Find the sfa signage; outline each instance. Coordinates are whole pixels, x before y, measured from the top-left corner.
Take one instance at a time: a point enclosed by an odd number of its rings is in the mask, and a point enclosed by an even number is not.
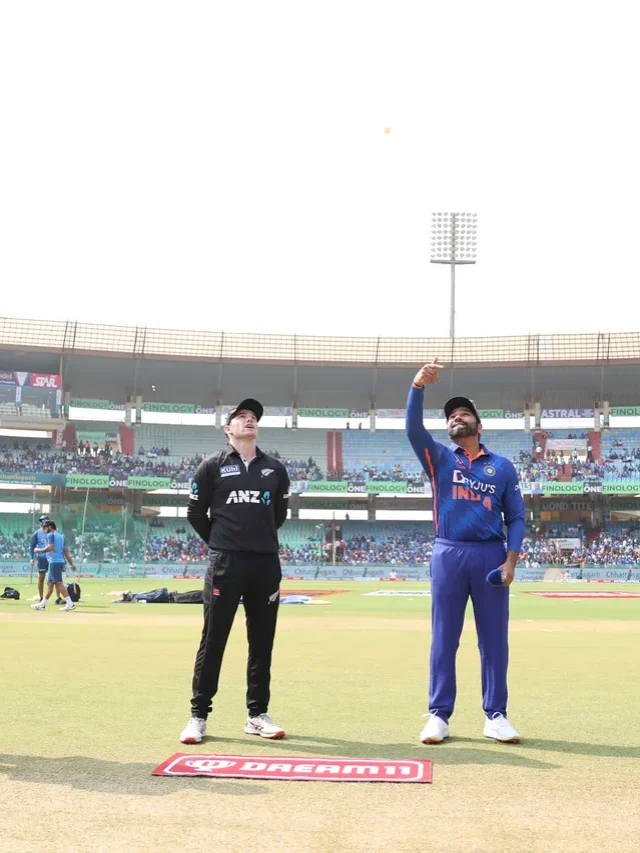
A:
[[[62,380],[61,375],[26,372],[0,370],[0,385],[11,385],[25,387],[60,390],[62,387]]]

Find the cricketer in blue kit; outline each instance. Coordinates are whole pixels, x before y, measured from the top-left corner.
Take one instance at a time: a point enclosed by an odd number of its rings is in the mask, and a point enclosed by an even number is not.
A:
[[[511,461],[493,453],[480,442],[482,423],[473,402],[465,397],[454,397],[445,404],[446,426],[452,444],[448,446],[434,440],[423,424],[423,386],[439,382],[440,363],[435,359],[416,373],[408,398],[406,425],[409,440],[432,485],[434,526],[436,536],[431,565],[432,637],[430,661],[429,717],[421,733],[422,743],[438,743],[449,736],[449,719],[453,713],[456,695],[455,661],[468,600],[472,600],[481,661],[483,704],[485,715],[484,735],[502,742],[519,742],[520,735],[507,719],[507,678],[508,656],[509,587],[513,580],[525,530],[525,511],[517,473]],[[488,582],[487,577],[495,569],[498,580],[498,585]]]
[[[43,515],[39,517],[40,526],[33,534],[30,544],[29,552],[30,554],[30,565],[32,569],[35,565],[35,548],[44,549],[47,544],[47,532],[44,527],[49,520],[48,515]],[[44,596],[44,583],[46,574],[48,570],[48,560],[45,554],[39,553],[37,557],[38,581],[38,590],[40,601]]]

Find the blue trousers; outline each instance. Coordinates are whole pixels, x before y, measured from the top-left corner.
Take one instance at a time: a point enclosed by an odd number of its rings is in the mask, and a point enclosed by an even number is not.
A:
[[[487,573],[503,564],[506,556],[505,544],[501,541],[481,542],[462,542],[436,539],[431,564],[432,640],[430,659],[429,711],[447,721],[453,713],[456,695],[456,675],[455,664],[468,598],[472,600],[481,661],[483,708],[487,716],[491,717],[497,712],[506,716],[507,696],[509,588],[493,586],[486,581]]]

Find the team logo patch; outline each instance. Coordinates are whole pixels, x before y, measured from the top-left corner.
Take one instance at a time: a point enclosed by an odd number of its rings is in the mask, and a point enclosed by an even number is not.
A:
[[[219,588],[214,588],[212,592],[212,595],[215,596],[220,596],[221,592]]]
[[[486,465],[484,468],[484,472],[487,476],[491,477],[495,476],[496,472],[496,470],[494,466],[490,465]]]
[[[240,475],[241,471],[239,465],[230,465],[226,466],[222,466],[219,470],[220,470],[220,475],[222,478],[232,476]]]
[[[198,496],[199,488],[197,482],[193,482],[191,486],[190,495],[190,499],[194,501],[198,501]]]
[[[266,469],[262,469],[261,474],[262,477],[267,477],[273,473],[274,473],[274,469],[264,468]]]
[[[275,603],[277,599],[278,600],[280,594],[280,590],[276,590],[276,592],[268,596],[268,599],[269,603]]]

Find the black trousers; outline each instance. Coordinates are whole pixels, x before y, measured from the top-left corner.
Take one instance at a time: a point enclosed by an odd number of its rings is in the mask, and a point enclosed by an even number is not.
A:
[[[200,645],[196,657],[192,687],[191,715],[205,719],[212,709],[212,699],[217,691],[223,655],[239,602],[242,597],[244,606],[249,650],[247,668],[247,706],[250,717],[267,712],[270,696],[270,669],[279,603],[279,589],[281,578],[281,569],[278,555],[231,551],[212,551],[205,578],[204,593],[204,624]]]

